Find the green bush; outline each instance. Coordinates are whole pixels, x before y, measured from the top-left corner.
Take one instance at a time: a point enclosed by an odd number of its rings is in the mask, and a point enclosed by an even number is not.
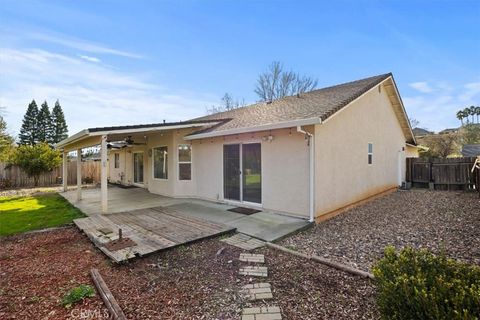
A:
[[[86,298],[95,296],[95,291],[93,287],[89,285],[82,284],[77,287],[73,288],[66,293],[62,299],[62,305],[67,308],[71,307],[74,303],[81,301]]]
[[[377,302],[383,319],[479,319],[480,313],[480,267],[466,264],[448,258],[443,254],[436,256],[424,249],[418,250],[411,248],[406,248],[397,253],[393,247],[386,247],[385,252],[385,257],[376,263],[373,269],[378,289]]]

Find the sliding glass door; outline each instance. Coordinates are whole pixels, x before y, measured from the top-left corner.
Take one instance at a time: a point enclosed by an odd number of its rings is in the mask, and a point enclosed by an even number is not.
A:
[[[224,198],[227,199],[239,201],[241,200],[240,193],[240,177],[241,173],[240,168],[240,144],[232,144],[230,145],[224,145]]]
[[[224,199],[246,202],[261,203],[261,143],[249,143],[247,144],[234,144],[224,145]]]
[[[137,184],[143,184],[144,182],[144,170],[143,153],[139,152],[135,152],[134,154],[133,152],[133,167],[134,171],[133,173],[134,179],[134,183]]]

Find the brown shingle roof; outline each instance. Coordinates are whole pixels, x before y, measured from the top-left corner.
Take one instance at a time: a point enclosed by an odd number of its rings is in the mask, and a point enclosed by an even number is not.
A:
[[[202,131],[202,133],[207,132],[219,132],[231,129],[246,128],[287,121],[306,119],[318,117],[323,121],[378,84],[392,75],[388,73],[355,81],[315,90],[296,96],[291,96],[276,100],[270,103],[263,102],[225,112],[218,113],[195,119],[193,120],[200,121],[218,119],[231,119],[220,124]],[[191,135],[200,133],[197,132]]]

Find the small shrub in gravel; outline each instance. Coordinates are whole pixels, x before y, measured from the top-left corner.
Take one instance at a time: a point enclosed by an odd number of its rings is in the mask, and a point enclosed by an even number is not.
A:
[[[377,303],[384,319],[478,319],[480,312],[480,267],[459,262],[448,258],[443,254],[435,255],[425,249],[416,250],[408,246],[399,252],[390,246],[385,249],[385,255],[383,259],[379,260],[373,269],[378,289]]]
[[[82,284],[78,286],[74,288],[73,288],[66,293],[62,299],[62,304],[65,308],[69,308],[74,304],[81,301],[86,298],[95,296],[95,291],[93,287],[89,285]]]

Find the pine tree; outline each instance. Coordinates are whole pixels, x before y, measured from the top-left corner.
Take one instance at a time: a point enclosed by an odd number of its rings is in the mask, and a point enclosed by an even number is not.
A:
[[[65,117],[60,104],[58,100],[57,100],[54,107],[52,111],[52,140],[51,138],[52,143],[57,143],[67,138],[68,136],[68,128],[65,119]]]
[[[8,134],[7,129],[7,125],[2,115],[0,115],[0,161],[6,160],[8,156],[10,150],[11,150],[13,143],[14,140],[12,136]]]
[[[48,105],[45,100],[41,107],[37,119],[37,136],[38,142],[45,142],[52,145],[52,121],[50,111]]]
[[[28,106],[27,110],[25,114],[19,136],[19,145],[34,145],[38,143],[37,130],[37,119],[39,111],[35,100],[32,101]]]

